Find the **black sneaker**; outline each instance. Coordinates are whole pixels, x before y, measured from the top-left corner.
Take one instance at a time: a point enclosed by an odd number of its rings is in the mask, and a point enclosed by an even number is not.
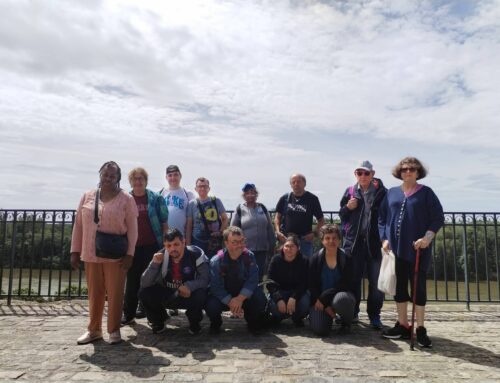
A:
[[[411,333],[410,329],[400,325],[399,321],[397,321],[394,327],[387,329],[382,332],[382,336],[386,338],[393,339],[410,339],[411,335]]]
[[[201,327],[199,323],[194,323],[196,324],[192,324],[189,326],[189,330],[188,330],[191,335],[198,335],[201,331]]]
[[[168,312],[169,315],[172,316],[178,316],[179,314],[179,313],[178,309],[169,309]]]
[[[420,347],[428,348],[432,348],[432,342],[428,336],[427,335],[426,327],[420,326],[416,329],[416,335],[417,341]]]
[[[137,310],[136,312],[136,316],[134,316],[138,319],[142,319],[146,317],[146,313],[145,312],[141,310]]]
[[[221,331],[221,325],[219,324],[211,324],[209,329],[209,333],[213,335],[216,335],[220,333]]]
[[[352,333],[351,328],[351,326],[344,323],[337,329],[336,329],[335,333],[338,335],[345,335],[350,334]]]
[[[120,324],[121,327],[128,325],[131,325],[136,323],[134,317],[127,317],[126,315],[122,315],[121,321]]]
[[[153,323],[151,326],[152,330],[154,334],[158,334],[162,333],[166,331],[165,323],[163,322],[159,323]]]

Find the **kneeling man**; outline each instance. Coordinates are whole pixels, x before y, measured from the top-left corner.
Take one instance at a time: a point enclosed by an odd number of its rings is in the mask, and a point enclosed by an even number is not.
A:
[[[208,259],[202,250],[195,246],[186,246],[183,234],[177,229],[171,229],[164,237],[164,250],[156,253],[141,279],[141,290],[139,295],[154,333],[160,333],[165,331],[165,322],[167,318],[166,309],[186,309],[186,315],[189,321],[189,333],[198,334],[201,330],[200,322],[203,318],[203,308],[206,302],[209,277],[209,268]]]
[[[205,310],[211,322],[210,333],[218,333],[222,324],[221,312],[230,310],[235,317],[244,317],[251,332],[255,333],[262,329],[265,324],[265,316],[266,298],[262,290],[258,285],[259,281],[259,273],[254,254],[245,247],[245,238],[242,231],[239,227],[231,226],[223,231],[223,237],[225,248],[219,251],[210,261],[210,293]]]

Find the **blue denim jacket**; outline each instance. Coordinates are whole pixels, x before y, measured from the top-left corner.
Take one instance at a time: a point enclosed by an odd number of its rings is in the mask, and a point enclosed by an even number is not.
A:
[[[223,303],[227,305],[233,297],[225,288],[225,269],[229,259],[229,255],[226,248],[218,252],[210,261],[210,293],[217,298]],[[257,287],[258,287],[259,275],[258,267],[253,253],[245,248],[243,252],[237,260],[239,267],[239,277],[243,284],[240,294],[250,298]]]

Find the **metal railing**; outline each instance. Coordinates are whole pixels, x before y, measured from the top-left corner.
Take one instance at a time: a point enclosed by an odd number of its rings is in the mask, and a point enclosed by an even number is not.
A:
[[[76,272],[70,269],[70,248],[72,228],[75,217],[75,210],[56,210],[0,209],[0,297],[10,303],[12,299],[66,299],[86,297],[87,292],[84,272],[80,270]],[[455,212],[445,214],[445,225],[432,244],[432,260],[427,277],[428,301],[462,302],[468,303],[475,302],[500,302],[499,263],[499,248],[498,237],[500,213]],[[338,211],[324,211],[325,219],[331,222],[339,222]],[[366,285],[363,289],[363,298],[366,294]],[[314,244],[319,247],[319,241]]]

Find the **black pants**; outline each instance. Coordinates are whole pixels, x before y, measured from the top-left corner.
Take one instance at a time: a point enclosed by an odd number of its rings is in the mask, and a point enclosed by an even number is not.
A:
[[[140,286],[140,280],[143,273],[151,261],[154,253],[160,249],[156,243],[152,245],[140,246],[136,246],[132,265],[127,274],[125,293],[124,299],[123,312],[126,318],[133,318],[135,317],[138,304],[138,294]]]
[[[395,301],[399,303],[412,301],[413,291],[413,284],[415,263],[409,262],[396,257],[396,263],[395,267],[396,271],[396,290]],[[421,255],[420,262],[420,268],[417,279],[416,300],[416,304],[420,306],[426,306],[426,264]],[[411,296],[408,292],[408,283],[410,283],[410,288]]]
[[[177,295],[175,291],[168,289],[163,286],[157,284],[140,290],[139,296],[143,304],[149,322],[156,324],[162,323],[167,319],[167,315],[165,309],[186,309],[186,315],[190,324],[199,324],[203,318],[203,311],[207,298],[207,289],[199,289],[192,291],[189,298],[184,298]]]

